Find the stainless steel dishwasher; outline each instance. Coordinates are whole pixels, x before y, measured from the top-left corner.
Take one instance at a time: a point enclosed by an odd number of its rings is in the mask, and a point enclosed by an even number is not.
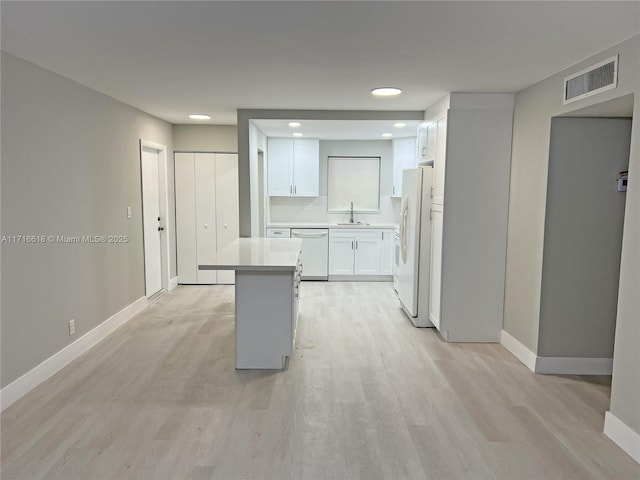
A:
[[[328,280],[328,229],[314,229],[291,229],[291,238],[298,238],[302,239],[301,256],[303,265],[301,279],[304,280]]]

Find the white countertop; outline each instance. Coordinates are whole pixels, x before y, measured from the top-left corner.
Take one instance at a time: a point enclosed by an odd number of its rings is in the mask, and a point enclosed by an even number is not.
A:
[[[302,244],[302,239],[258,238],[239,238],[221,250],[206,263],[198,265],[199,270],[239,270],[254,271],[258,270],[265,271],[295,271]]]
[[[373,223],[369,224],[360,224],[356,223],[352,224],[324,223],[269,223],[266,228],[297,228],[301,229],[308,228],[323,228],[340,229],[344,228],[377,229],[394,229],[398,227],[398,224],[389,223],[383,224],[377,224]]]

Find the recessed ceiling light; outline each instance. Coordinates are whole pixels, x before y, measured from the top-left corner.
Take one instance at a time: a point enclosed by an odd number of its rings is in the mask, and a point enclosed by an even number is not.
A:
[[[302,125],[298,122],[289,122],[288,125],[291,128],[298,128]]]
[[[189,117],[190,119],[199,120],[207,120],[211,119],[211,116],[210,115],[202,114],[190,114]]]
[[[382,137],[388,138],[393,136],[392,133],[384,133],[383,132]]]
[[[298,132],[294,132],[293,135],[295,137],[302,137],[303,135],[303,133]]]
[[[402,91],[401,89],[394,87],[379,87],[381,88],[376,88],[371,91],[371,93],[375,96],[394,96],[399,95]]]
[[[396,128],[402,128],[406,127],[407,124],[403,122],[398,122],[393,125]]]

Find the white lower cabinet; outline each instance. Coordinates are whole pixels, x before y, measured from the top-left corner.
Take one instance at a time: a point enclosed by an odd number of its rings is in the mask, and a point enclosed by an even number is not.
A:
[[[329,276],[391,275],[391,273],[383,273],[381,266],[387,261],[383,261],[383,230],[375,229],[331,229],[329,235]],[[392,260],[389,254],[389,262]]]
[[[287,357],[291,357],[295,352],[295,343],[297,327],[300,273],[301,265],[300,260],[295,271],[264,271],[238,270],[236,277],[235,347],[236,369],[281,369],[285,367]]]
[[[381,234],[381,246],[380,250],[381,254],[380,273],[382,275],[393,275],[394,253],[394,244],[393,229],[384,229],[380,230]]]

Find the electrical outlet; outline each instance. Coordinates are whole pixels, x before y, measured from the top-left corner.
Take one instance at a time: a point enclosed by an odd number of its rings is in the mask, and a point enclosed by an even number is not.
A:
[[[69,331],[69,335],[71,336],[75,334],[75,319],[71,319],[68,323]]]

